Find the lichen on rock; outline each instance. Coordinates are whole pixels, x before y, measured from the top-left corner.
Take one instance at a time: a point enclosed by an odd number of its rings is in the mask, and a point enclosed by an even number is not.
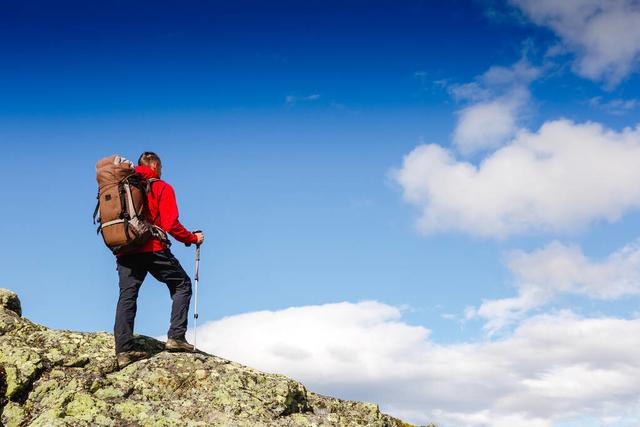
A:
[[[0,288],[0,307],[7,310],[11,311],[15,313],[19,316],[22,316],[22,312],[20,300],[16,294],[8,289]]]
[[[136,336],[135,349],[147,351],[150,357],[134,363],[121,370],[117,370],[113,348],[113,335],[104,332],[88,333],[49,329],[23,318],[19,299],[15,293],[0,288],[0,426],[54,426],[58,425],[141,426],[354,426],[405,427],[410,425],[380,412],[378,405],[341,400],[312,393],[301,384],[282,375],[265,373],[206,353],[171,353],[163,351],[163,343],[150,337]]]

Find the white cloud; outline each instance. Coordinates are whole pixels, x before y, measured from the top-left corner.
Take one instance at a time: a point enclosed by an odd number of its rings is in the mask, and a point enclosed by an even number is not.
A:
[[[508,256],[508,265],[514,277],[518,292],[518,297],[485,301],[474,314],[488,320],[484,327],[492,334],[515,320],[523,318],[529,310],[547,303],[560,294],[579,294],[598,299],[613,299],[628,295],[640,295],[640,239],[612,253],[603,261],[591,261],[583,254],[579,247],[564,245],[556,241],[541,249],[532,252],[514,251]]]
[[[517,117],[521,108],[529,98],[528,91],[522,88],[512,92],[505,96],[489,101],[473,104],[459,111],[459,116],[453,138],[454,142],[462,154],[470,154],[480,150],[494,148],[499,146],[517,131]]]
[[[565,232],[577,230],[596,220],[616,221],[627,212],[640,206],[640,174],[640,128],[632,129],[628,128],[620,132],[609,130],[596,123],[577,124],[565,119],[545,123],[537,132],[522,131],[508,144],[488,156],[478,165],[456,160],[453,153],[435,144],[419,146],[406,156],[401,168],[392,172],[392,176],[402,187],[405,200],[422,209],[417,227],[425,233],[455,230],[479,236],[498,237],[541,231]]]
[[[589,103],[592,107],[601,109],[611,114],[618,115],[622,115],[628,112],[637,108],[640,104],[639,100],[633,99],[622,99],[618,98],[604,101],[601,96],[590,98]]]
[[[541,72],[540,68],[532,67],[524,58],[510,67],[493,66],[472,82],[464,84],[453,84],[448,87],[450,95],[458,101],[471,102],[468,106],[458,111],[458,121],[453,138],[453,142],[461,153],[468,154],[497,147],[513,136],[518,129],[520,120],[524,107],[530,99],[528,84],[539,76]]]
[[[640,4],[635,0],[593,0],[571,1],[543,0],[511,0],[530,20],[539,25],[547,27],[559,36],[565,48],[575,52],[577,56],[574,68],[578,74],[593,80],[602,80],[612,87],[638,68],[640,54]]]
[[[522,59],[509,67],[499,66],[492,66],[484,73],[476,78],[473,82],[462,84],[448,84],[447,88],[452,97],[459,101],[486,101],[509,92],[514,89],[518,89],[526,86],[539,77],[542,73],[542,68],[532,66],[526,59]]]
[[[294,105],[299,102],[308,102],[315,101],[320,99],[320,95],[318,94],[314,94],[306,96],[301,96],[289,95],[285,97],[285,103],[288,105]]]
[[[361,302],[299,307],[278,311],[253,312],[206,323],[197,330],[200,347],[208,351],[267,371],[283,373],[303,381],[311,390],[345,398],[372,401],[381,404],[383,410],[409,421],[420,423],[436,422],[439,426],[546,427],[574,419],[586,419],[599,424],[614,417],[624,420],[639,416],[640,364],[636,351],[640,346],[640,321],[609,318],[585,319],[567,312],[531,318],[522,323],[511,336],[500,340],[441,345],[430,340],[430,330],[403,322],[398,308],[375,302]]]

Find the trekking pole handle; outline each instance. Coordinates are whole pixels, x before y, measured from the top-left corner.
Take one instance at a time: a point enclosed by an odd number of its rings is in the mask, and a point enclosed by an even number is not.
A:
[[[201,246],[200,244],[196,244],[196,265],[195,280],[197,281],[199,277],[199,266],[200,254]],[[202,233],[202,231],[201,230],[197,230],[193,232],[196,233]]]
[[[197,243],[196,246],[196,252],[197,260],[199,260],[200,256],[200,246],[202,245]],[[193,231],[194,234],[198,233],[202,233],[202,230],[197,230]]]

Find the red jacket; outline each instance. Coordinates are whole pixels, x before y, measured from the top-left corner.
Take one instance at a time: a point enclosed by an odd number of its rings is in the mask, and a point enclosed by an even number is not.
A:
[[[147,197],[148,202],[146,216],[152,223],[158,226],[177,240],[186,244],[194,244],[198,241],[195,234],[189,231],[179,222],[178,215],[178,211],[174,189],[166,182],[159,180],[151,183],[150,190]],[[159,251],[168,248],[165,243],[157,239],[151,239],[142,245],[126,253],[135,253]],[[146,179],[155,178],[160,178],[153,170],[146,166],[137,166],[134,170]]]

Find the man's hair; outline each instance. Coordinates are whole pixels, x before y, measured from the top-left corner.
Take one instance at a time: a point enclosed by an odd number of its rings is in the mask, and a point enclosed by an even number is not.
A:
[[[148,151],[146,151],[141,154],[138,161],[138,165],[150,166],[154,162],[161,164],[161,161],[159,157],[156,153]]]

